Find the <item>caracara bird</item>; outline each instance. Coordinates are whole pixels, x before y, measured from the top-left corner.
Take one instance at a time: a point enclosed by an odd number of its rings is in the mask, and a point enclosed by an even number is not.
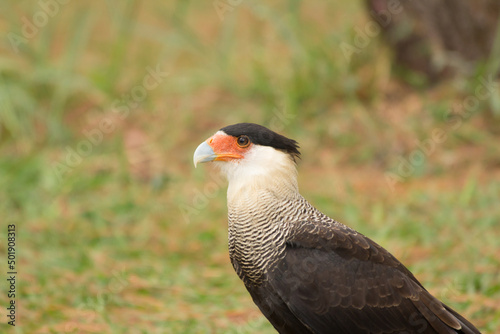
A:
[[[257,124],[241,123],[222,128],[211,137],[199,145],[194,154],[194,164],[213,161],[227,177],[229,183],[227,192],[229,243],[229,252],[232,265],[256,304],[279,333],[480,333],[469,321],[431,295],[404,265],[386,250],[367,237],[325,215],[314,207],[299,194],[295,161],[299,156],[298,143]]]

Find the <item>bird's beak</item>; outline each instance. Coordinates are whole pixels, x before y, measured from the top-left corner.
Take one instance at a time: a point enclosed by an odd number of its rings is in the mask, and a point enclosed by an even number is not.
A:
[[[198,146],[194,153],[193,159],[195,167],[196,167],[198,163],[201,163],[213,161],[233,161],[241,159],[245,156],[242,155],[241,149],[237,149],[235,142],[235,138],[226,134],[216,133],[215,135],[209,138]]]
[[[209,162],[215,160],[218,156],[214,151],[212,147],[206,142],[208,141],[203,141],[197,148],[194,153],[193,160],[195,168],[196,168],[197,164],[200,163]]]

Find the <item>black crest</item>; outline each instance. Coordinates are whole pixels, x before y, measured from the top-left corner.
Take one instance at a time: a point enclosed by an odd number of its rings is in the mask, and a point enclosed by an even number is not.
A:
[[[290,154],[295,161],[295,157],[300,157],[299,147],[298,143],[294,140],[281,135],[263,126],[252,123],[237,123],[239,124],[230,125],[220,129],[222,131],[229,135],[236,137],[243,135],[245,135],[249,137],[252,143],[259,145],[272,147],[281,150]]]

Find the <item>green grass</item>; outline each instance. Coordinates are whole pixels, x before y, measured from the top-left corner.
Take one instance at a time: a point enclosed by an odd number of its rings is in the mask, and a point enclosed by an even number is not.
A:
[[[377,38],[348,62],[339,47],[342,42],[352,43],[356,28],[366,24],[362,3],[337,5],[319,2],[287,1],[259,5],[244,1],[220,20],[211,3],[130,1],[88,5],[69,1],[15,53],[7,38],[2,39],[0,63],[0,210],[3,225],[18,225],[18,327],[7,327],[2,311],[1,331],[16,333],[274,333],[272,327],[263,318],[231,267],[227,253],[225,184],[210,167],[193,169],[191,158],[196,145],[223,125],[243,121],[259,122],[300,141],[304,158],[299,162],[301,191],[319,209],[376,240],[403,261],[431,292],[475,322],[485,334],[500,331],[500,276],[500,228],[500,183],[496,105],[499,93],[482,102],[469,117],[449,115],[452,107],[474,93],[479,81],[466,77],[425,90],[415,90],[391,75],[389,52]],[[408,161],[437,128],[447,135],[414,168],[413,172],[389,186],[386,175],[397,174],[401,159]],[[4,31],[22,35],[23,15],[30,19],[41,7],[26,2],[5,7],[2,13]],[[150,68],[170,73],[135,103],[129,96],[141,93]],[[90,142],[86,134],[98,131],[103,135]],[[2,284],[1,311],[8,301]],[[83,151],[79,160],[68,151]],[[0,257],[7,258],[2,245]]]

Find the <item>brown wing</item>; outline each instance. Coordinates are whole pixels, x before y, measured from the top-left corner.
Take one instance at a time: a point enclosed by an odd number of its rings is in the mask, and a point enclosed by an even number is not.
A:
[[[295,232],[288,241],[284,258],[269,272],[269,284],[298,319],[315,333],[480,333],[473,325],[428,293],[411,273],[393,256],[383,248],[368,238],[338,223],[304,222],[295,227]]]

